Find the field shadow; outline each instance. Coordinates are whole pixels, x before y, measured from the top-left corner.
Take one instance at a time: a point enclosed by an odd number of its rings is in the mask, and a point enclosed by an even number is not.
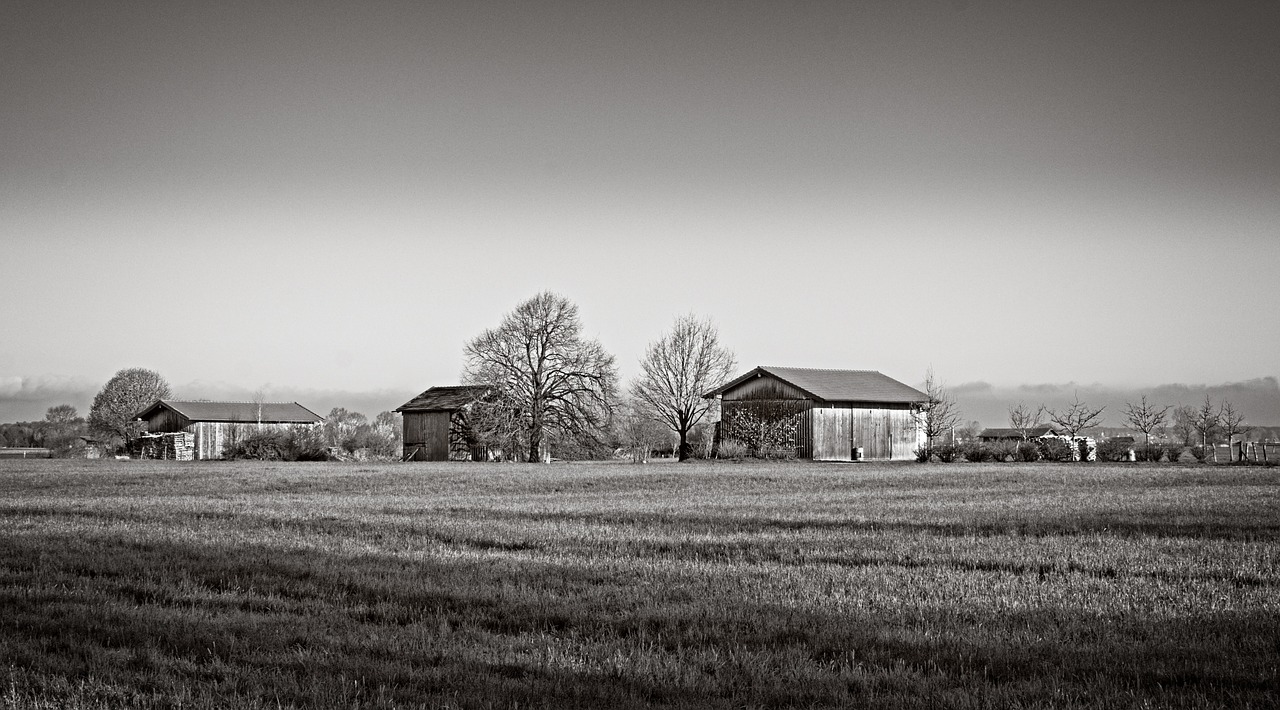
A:
[[[370,553],[350,554],[259,544],[189,543],[105,533],[84,535],[10,536],[0,540],[1,664],[46,683],[90,679],[167,697],[226,694],[283,704],[391,706],[462,698],[460,705],[507,704],[567,707],[834,705],[862,702],[891,690],[920,704],[931,691],[981,693],[1025,687],[1037,697],[1054,687],[1070,688],[1161,697],[1172,687],[1207,698],[1274,699],[1277,618],[1248,610],[1205,619],[1103,620],[1063,609],[1056,615],[959,608],[934,610],[942,619],[905,613],[889,616],[825,612],[724,594],[697,571],[655,571],[645,584],[612,568],[482,555],[469,559]]]

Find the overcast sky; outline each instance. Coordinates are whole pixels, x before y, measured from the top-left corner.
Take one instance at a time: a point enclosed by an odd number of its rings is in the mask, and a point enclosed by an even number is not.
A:
[[[34,391],[94,391],[121,367],[152,367],[190,398],[256,390],[376,393],[394,406],[431,385],[457,382],[463,344],[543,288],[579,304],[588,336],[599,338],[629,378],[647,345],[684,312],[713,317],[741,364],[875,369],[917,385],[930,365],[949,384],[1088,383],[1119,387],[1246,381],[1280,375],[1280,2],[516,2],[8,2],[0,15],[0,400],[30,400]]]

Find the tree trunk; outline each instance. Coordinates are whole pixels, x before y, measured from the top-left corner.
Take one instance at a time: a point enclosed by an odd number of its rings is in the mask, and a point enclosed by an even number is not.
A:
[[[678,454],[678,461],[686,461],[689,457],[689,445],[687,439],[687,428],[680,431]]]
[[[530,434],[529,463],[541,463],[542,459],[540,450],[541,446],[542,433],[541,422],[535,421],[531,427]]]

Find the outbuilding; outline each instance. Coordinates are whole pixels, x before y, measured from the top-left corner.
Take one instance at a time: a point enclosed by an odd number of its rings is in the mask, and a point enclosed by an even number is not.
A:
[[[924,444],[924,433],[916,414],[928,397],[922,392],[876,371],[759,366],[704,396],[720,398],[720,421],[717,428],[719,440],[752,436],[756,429],[773,437],[769,445],[793,450],[798,458],[827,461],[912,459],[916,448]]]
[[[293,426],[315,426],[323,423],[323,417],[296,402],[227,402],[167,400],[163,398],[137,414],[136,419],[143,421],[149,434],[160,434],[185,432],[193,435],[193,458],[202,460],[221,459],[225,445],[250,434],[269,429],[281,429]]]
[[[460,386],[438,386],[430,388],[395,410],[403,415],[403,461],[462,461],[487,459],[487,449],[475,444],[470,432],[467,415],[471,408],[492,389],[483,385],[464,385]]]

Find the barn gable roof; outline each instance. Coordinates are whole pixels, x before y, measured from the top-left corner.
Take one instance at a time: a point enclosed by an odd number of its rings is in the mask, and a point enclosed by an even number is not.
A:
[[[465,408],[485,396],[491,388],[486,385],[465,385],[461,386],[438,386],[430,388],[395,410],[397,412],[457,411]]]
[[[193,422],[226,422],[292,424],[314,424],[323,421],[323,417],[296,402],[224,402],[165,400],[157,401],[136,415],[136,419],[148,419],[163,409],[168,409]]]
[[[928,398],[923,392],[891,378],[877,371],[801,368],[770,366],[759,366],[742,376],[708,393],[708,397],[720,395],[753,378],[766,375],[782,381],[804,392],[816,400],[831,402],[840,401],[891,403],[912,403],[925,402]]]

